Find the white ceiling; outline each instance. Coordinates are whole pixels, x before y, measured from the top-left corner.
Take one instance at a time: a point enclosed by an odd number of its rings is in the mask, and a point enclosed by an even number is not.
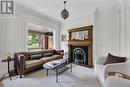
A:
[[[63,9],[63,1],[65,0],[16,0],[16,4],[19,5],[26,7],[24,8],[32,9],[34,11],[39,12],[37,13],[42,14],[48,16],[57,20],[61,21],[64,19],[62,19],[60,14]],[[69,18],[73,19],[74,18],[81,16],[91,10],[97,8],[103,8],[114,7],[112,6],[116,7],[118,6],[117,2],[119,1],[117,0],[67,0],[67,4],[66,7],[68,10],[70,14]]]

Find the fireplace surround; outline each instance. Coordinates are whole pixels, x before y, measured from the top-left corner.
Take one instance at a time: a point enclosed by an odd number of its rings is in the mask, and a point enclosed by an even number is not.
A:
[[[87,63],[88,58],[88,54],[87,56],[88,52],[89,51],[85,51],[89,49],[88,48],[87,46],[72,46],[72,53],[71,54],[73,59],[72,60],[74,63],[79,64],[87,64],[88,62]]]
[[[87,26],[85,27],[77,28],[68,30],[69,39],[68,42],[68,50],[69,62],[73,62],[77,64],[80,64],[93,66],[92,53],[92,45],[93,47],[92,42],[92,35],[93,37],[92,32],[93,26]],[[75,34],[75,35],[73,34],[74,32]],[[80,32],[82,33],[79,33]]]

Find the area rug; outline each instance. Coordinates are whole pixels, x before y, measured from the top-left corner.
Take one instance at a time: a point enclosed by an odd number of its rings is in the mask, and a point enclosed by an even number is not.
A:
[[[56,83],[56,81],[55,72],[53,71],[49,71],[49,75],[47,77],[46,74],[46,70],[42,69],[44,70],[39,70],[28,74],[23,77],[25,78],[13,77],[13,80],[10,81],[9,79],[3,80],[4,87],[101,87],[101,86],[98,80],[96,75],[95,74],[93,69],[81,66],[75,65],[73,65],[73,68],[71,73],[70,70],[68,70],[64,73],[60,75],[59,76],[58,81],[60,82]]]

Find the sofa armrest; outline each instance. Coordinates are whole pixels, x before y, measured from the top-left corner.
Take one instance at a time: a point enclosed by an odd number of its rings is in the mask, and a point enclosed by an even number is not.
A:
[[[17,54],[17,52],[14,56],[14,65],[15,69],[19,75],[23,74],[23,72],[25,68],[25,55],[23,54]]]
[[[58,54],[64,56],[64,50],[56,50],[56,54]]]
[[[103,65],[105,62],[107,58],[108,57],[97,57],[95,61],[95,65]]]
[[[20,59],[20,65],[19,69],[20,67],[20,72],[19,73],[21,79],[24,72],[25,66],[25,56],[23,55],[19,57]]]

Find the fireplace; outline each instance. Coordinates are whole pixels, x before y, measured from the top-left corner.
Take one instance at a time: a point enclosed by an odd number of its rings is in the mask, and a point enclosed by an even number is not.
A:
[[[88,52],[85,50],[88,50],[88,47],[86,46],[72,46],[72,53],[71,53],[73,58],[72,61],[77,64],[83,64],[88,65]]]
[[[92,52],[94,51],[92,51],[93,45],[93,35],[92,30],[93,32],[93,26],[87,26],[85,27],[77,28],[69,30],[68,31],[68,37],[69,35],[68,40],[68,56],[69,62],[71,62],[81,65],[93,66]]]

